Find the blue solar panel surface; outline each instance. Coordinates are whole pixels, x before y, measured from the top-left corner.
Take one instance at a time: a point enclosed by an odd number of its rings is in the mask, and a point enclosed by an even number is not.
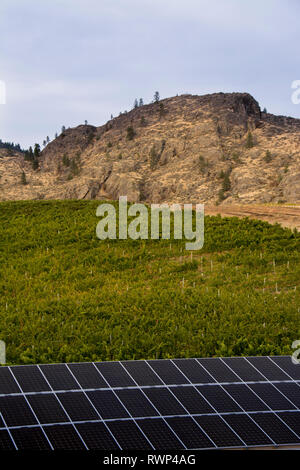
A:
[[[55,449],[76,450],[177,450],[239,448],[291,445],[300,445],[300,366],[293,364],[290,357],[243,357],[239,358],[184,359],[41,365],[0,367],[0,450],[18,449],[45,450]]]

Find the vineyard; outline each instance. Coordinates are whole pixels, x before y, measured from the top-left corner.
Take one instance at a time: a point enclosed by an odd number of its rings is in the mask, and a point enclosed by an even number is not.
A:
[[[99,201],[30,201],[26,202],[4,202],[0,205],[0,339],[6,342],[8,364],[17,364],[155,358],[292,354],[291,343],[300,338],[300,234],[257,220],[205,216],[205,241],[203,249],[192,253],[185,250],[185,241],[171,240],[113,240],[101,241],[96,238],[95,228],[99,220],[95,215]]]

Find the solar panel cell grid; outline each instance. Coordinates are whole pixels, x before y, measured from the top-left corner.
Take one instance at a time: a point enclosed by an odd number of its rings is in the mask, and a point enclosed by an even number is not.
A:
[[[133,420],[128,420],[124,421],[116,421],[108,422],[108,426],[115,437],[121,446],[123,450],[150,450],[154,448],[150,443],[146,436],[142,432],[138,427]]]
[[[275,414],[271,413],[265,413],[261,414],[253,414],[252,416],[256,423],[258,423],[263,430],[267,433],[276,444],[294,444],[300,442],[300,438],[288,428],[288,425],[285,425]]]
[[[59,425],[47,426],[43,428],[48,438],[52,445],[55,450],[83,450],[87,448],[84,444],[82,439],[77,432],[73,426],[74,425],[65,424]]]
[[[110,386],[111,387],[128,387],[136,385],[132,379],[120,363],[116,362],[103,362],[101,363],[97,363],[95,364],[98,369]]]
[[[38,421],[42,424],[53,423],[68,422],[69,419],[61,406],[59,401],[53,393],[48,394],[40,394],[28,395],[27,398],[31,406],[33,411],[37,417]]]
[[[11,430],[12,436],[16,445],[19,450],[51,450],[50,444],[46,437],[41,428],[37,427],[33,427],[31,428],[20,428]]]
[[[82,388],[86,389],[108,388],[108,384],[105,381],[92,363],[81,363],[75,364],[69,364],[68,367],[79,383]]]
[[[286,410],[295,409],[295,406],[277,390],[278,389],[271,384],[267,383],[259,383],[255,384],[250,385],[251,390],[255,392],[267,405],[270,409],[275,410]]]
[[[259,381],[266,381],[267,379],[257,370],[252,366],[250,366],[249,362],[243,357],[238,357],[236,358],[222,358],[222,361],[240,377],[244,382]]]
[[[229,394],[239,405],[242,408],[247,412],[252,411],[266,411],[269,409],[265,402],[261,399],[251,390],[249,386],[241,384],[231,384],[229,385],[224,385],[224,388]]]
[[[156,373],[160,377],[164,384],[169,385],[175,385],[189,383],[188,379],[184,377],[184,376],[173,363],[169,360],[150,360],[152,361],[147,361],[149,365]]]
[[[2,451],[11,450],[15,450],[16,448],[12,441],[10,436],[7,430],[0,430],[0,450]]]
[[[299,380],[300,382],[300,364],[294,364],[291,359],[290,357],[282,357],[278,356],[276,357],[271,357],[270,359],[280,368],[290,377],[295,380]]]
[[[300,411],[297,411],[293,412],[283,412],[277,413],[277,416],[281,418],[285,423],[291,429],[299,436],[300,436]]]
[[[20,396],[4,396],[0,398],[0,412],[5,422],[8,427],[13,426],[23,426],[37,424],[37,421],[27,403],[24,397]]]
[[[190,414],[199,414],[214,413],[213,408],[209,404],[200,394],[195,387],[185,386],[187,387],[172,387],[172,391],[178,400],[180,401]]]
[[[219,413],[239,412],[243,409],[218,385],[208,385],[206,386],[201,386],[197,387],[199,391],[208,401],[215,410]]]
[[[63,390],[73,390],[81,388],[76,381],[67,368],[65,364],[55,364],[51,365],[40,365],[40,369],[45,376],[46,380],[49,384],[52,389],[56,391]]]
[[[291,358],[257,357],[245,358],[184,359],[95,363],[57,364],[52,365],[0,367],[0,449],[63,449],[67,450],[94,449],[111,450],[115,449],[142,450],[201,449],[277,445],[300,445],[300,384],[297,366],[292,363]]]
[[[163,383],[161,379],[154,373],[146,362],[142,361],[123,361],[122,363],[125,368],[131,376],[136,383],[141,386],[162,385]]]
[[[300,386],[296,383],[287,383],[283,382],[281,383],[276,383],[275,385],[276,389],[277,389],[286,397],[299,409],[300,409]]]
[[[216,447],[212,440],[205,434],[195,422],[192,418],[188,417],[175,417],[173,418],[167,418],[167,421],[172,428],[184,444],[187,449],[193,449],[202,448],[207,449]]]
[[[67,392],[65,393],[59,393],[57,396],[64,409],[72,421],[82,421],[95,420],[99,419],[99,416],[90,402],[83,392]]]
[[[176,398],[172,394],[167,388],[151,388],[143,390],[149,398],[154,405],[162,415],[167,415],[171,416],[176,415],[182,415],[186,414],[186,411]]]
[[[111,434],[107,429],[104,423],[96,422],[91,422],[89,423],[82,423],[76,424],[76,427],[87,446],[91,450],[119,450],[120,448],[118,444]]]
[[[20,389],[15,380],[8,367],[0,367],[0,394],[20,393]]]
[[[215,416],[206,416],[196,417],[196,420],[201,427],[208,435],[218,447],[239,447],[245,445],[242,441],[219,416],[213,415]]]
[[[98,390],[100,391],[88,391],[87,395],[99,413],[102,419],[110,419],[125,418],[130,416],[122,404],[114,394],[112,391]]]
[[[50,391],[51,389],[47,383],[41,372],[37,366],[33,366],[29,365],[30,366],[17,366],[11,367],[11,371],[19,384],[23,392],[27,393],[28,392],[35,392]]]
[[[245,414],[233,414],[231,415],[223,415],[225,420],[231,427],[240,437],[244,441],[247,446],[259,446],[270,445],[275,444],[258,426],[250,417]]]
[[[242,380],[239,377],[227,367],[226,364],[219,359],[211,359],[198,359],[198,361],[212,376],[216,381],[220,383],[233,382],[238,382]]]
[[[267,357],[248,357],[247,360],[248,361],[264,376],[270,381],[275,380],[289,380],[289,376],[283,371]]]
[[[144,417],[155,416],[159,414],[151,404],[150,400],[139,390],[124,389],[122,390],[117,390],[116,393],[120,399],[126,409],[127,409],[131,416],[136,417]]]
[[[194,359],[178,359],[172,361],[182,372],[188,379],[191,383],[196,384],[202,384],[210,383],[215,381],[209,373]]]
[[[156,450],[166,450],[185,449],[184,445],[180,441],[180,440],[173,431],[169,427],[164,420],[160,419],[145,419],[139,421],[139,425],[143,431],[152,443]]]

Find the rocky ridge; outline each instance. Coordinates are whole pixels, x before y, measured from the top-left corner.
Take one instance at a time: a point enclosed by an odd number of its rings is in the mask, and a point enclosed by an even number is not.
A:
[[[4,150],[0,151],[0,200],[38,199],[115,199],[124,194],[132,201],[161,202],[201,202],[213,204],[300,203],[300,120],[292,118],[264,113],[255,99],[247,93],[217,93],[203,96],[191,95],[181,95],[139,107],[112,119],[102,126],[80,125],[71,129],[67,129],[45,147],[41,153],[38,170],[33,170],[31,162],[24,161],[24,155],[16,152],[12,155]]]

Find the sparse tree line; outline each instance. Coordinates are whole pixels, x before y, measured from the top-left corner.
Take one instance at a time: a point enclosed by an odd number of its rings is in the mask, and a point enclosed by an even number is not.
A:
[[[31,145],[28,150],[22,150],[19,144],[16,144],[8,142],[2,142],[0,138],[0,148],[6,148],[12,150],[16,150],[24,153],[24,160],[31,162],[34,170],[37,170],[39,167],[39,159],[41,150],[39,144],[34,144],[34,151]],[[128,126],[126,136],[127,140],[133,140],[136,134],[136,132],[132,126]],[[134,108],[136,108],[144,106],[143,98],[135,99],[134,104]],[[160,99],[160,95],[158,91],[154,92],[153,103],[159,103]],[[160,107],[159,112],[161,116],[165,113],[163,103],[160,103]],[[43,141],[43,147],[45,148],[50,141],[49,135]],[[63,137],[66,130],[66,126],[62,124],[61,130],[61,134]],[[142,115],[140,125],[145,127],[146,121]],[[85,120],[83,125],[87,126],[89,121]],[[54,137],[57,138],[58,137],[58,133],[56,132]],[[111,113],[111,119],[113,119],[113,115]],[[66,160],[64,165],[69,166],[68,164],[66,165]],[[76,161],[74,160],[74,164],[76,165]],[[123,113],[126,114],[127,110]],[[75,173],[77,171],[75,168]],[[69,164],[72,165],[72,163]]]
[[[67,179],[70,180],[74,177],[79,175],[81,168],[81,156],[80,152],[77,152],[76,156],[71,158],[65,153],[62,158],[61,163],[59,163],[57,169],[59,173],[62,169],[62,167],[69,170],[68,171]]]
[[[143,98],[140,98],[138,101],[137,97],[134,101],[133,109],[144,106],[144,103]],[[160,101],[160,95],[158,91],[155,91],[154,95],[153,100],[152,102],[157,103]]]
[[[36,170],[39,168],[39,161],[41,150],[40,151],[40,146],[37,142],[34,146],[34,148],[33,150],[31,145],[27,151],[26,149],[24,156],[24,160],[31,162],[32,164],[33,169]]]
[[[24,152],[24,151],[20,146],[20,144],[15,144],[12,142],[3,142],[0,138],[0,149],[6,149],[12,151]]]

